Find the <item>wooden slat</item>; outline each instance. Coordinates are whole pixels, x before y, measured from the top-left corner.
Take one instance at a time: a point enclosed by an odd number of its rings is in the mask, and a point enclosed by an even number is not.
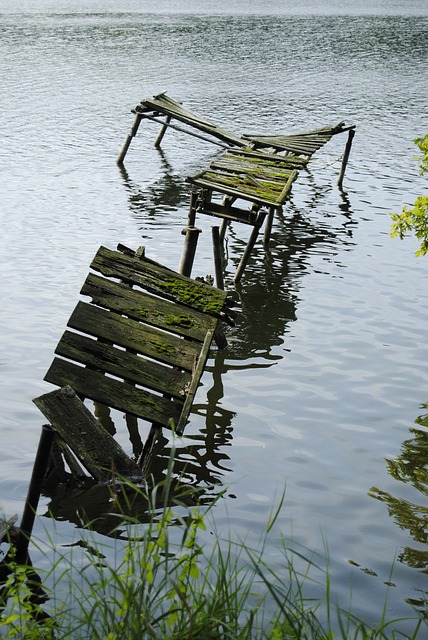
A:
[[[292,172],[291,168],[284,168],[280,166],[276,166],[272,163],[252,161],[240,156],[230,156],[226,154],[211,163],[210,168],[218,170],[233,172],[239,172],[249,174],[256,174],[258,178],[265,178],[269,180],[284,181],[288,179]]]
[[[160,113],[178,120],[186,124],[225,142],[232,145],[245,146],[247,143],[243,141],[241,137],[234,134],[221,128],[195,113],[185,107],[165,94],[160,94],[150,99],[145,99],[136,107],[135,112],[144,114],[146,112]]]
[[[237,198],[243,198],[259,204],[280,207],[285,200],[280,198],[282,191],[283,183],[279,185],[271,182],[266,184],[263,191],[250,182],[242,179],[239,175],[233,176],[223,176],[217,172],[206,171],[202,174],[188,179],[191,182],[201,187],[233,196]]]
[[[83,465],[93,477],[102,482],[110,480],[113,474],[117,474],[135,479],[141,478],[141,470],[133,460],[129,458],[120,446],[83,404],[71,387],[67,386],[61,389],[48,393],[33,400],[36,405],[49,421],[49,422],[71,448]]]
[[[113,346],[67,330],[63,335],[55,351],[56,354],[85,365],[91,368],[110,374],[134,384],[182,399],[185,395],[186,390],[192,379],[191,374],[177,369],[170,368],[137,355],[117,348]]]
[[[44,379],[51,383],[62,387],[68,385],[80,396],[90,399],[118,410],[167,427],[171,418],[176,424],[179,419],[183,403],[177,399],[169,400],[128,384],[59,358],[55,358]]]
[[[228,156],[238,155],[244,157],[259,159],[265,161],[267,166],[272,165],[280,167],[280,165],[291,169],[300,169],[306,167],[309,161],[308,158],[292,154],[282,155],[264,152],[256,150],[246,149],[236,149],[232,148],[227,151]]]
[[[188,415],[190,412],[191,408],[198,386],[199,381],[202,375],[208,356],[211,343],[213,338],[213,332],[208,332],[206,336],[194,374],[193,379],[183,406],[182,412],[176,426],[176,431],[178,435],[182,435],[186,424]]]
[[[227,293],[201,282],[193,281],[164,267],[145,260],[139,260],[111,250],[101,247],[98,251],[91,264],[92,269],[101,273],[105,276],[119,279],[187,307],[191,307],[209,315],[219,318],[227,297]]]
[[[112,281],[90,273],[87,278],[81,290],[82,295],[86,295],[92,298],[92,303],[128,316],[134,319],[198,341],[203,342],[207,330],[216,324],[217,320],[190,308],[176,305],[172,302],[155,297],[141,291],[136,291],[123,284]]]
[[[69,327],[115,344],[167,364],[191,371],[198,356],[200,347],[197,343],[185,340],[158,330],[152,327],[146,326],[112,312],[104,310],[87,303],[79,302],[78,303],[68,322]]]

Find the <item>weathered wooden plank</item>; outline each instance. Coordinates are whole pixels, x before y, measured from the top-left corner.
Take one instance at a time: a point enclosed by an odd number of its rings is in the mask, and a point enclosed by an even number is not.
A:
[[[107,277],[117,278],[179,304],[196,309],[212,316],[219,318],[225,304],[227,293],[201,282],[194,281],[150,261],[139,260],[111,250],[101,247],[98,251],[91,264],[91,268]]]
[[[217,320],[198,311],[182,306],[178,307],[170,301],[161,299],[140,291],[135,291],[127,286],[90,273],[87,278],[81,290],[81,294],[89,296],[96,305],[107,308],[128,316],[134,319],[198,341],[203,342],[207,330],[215,326]]]
[[[185,394],[185,390],[192,380],[192,376],[189,372],[181,371],[176,368],[170,368],[137,355],[117,348],[113,346],[70,331],[65,331],[55,351],[56,354],[85,365],[92,369],[96,369],[134,384],[182,399]]]
[[[282,191],[283,183],[278,183],[263,181],[265,183],[263,189],[244,179],[239,175],[223,175],[218,172],[208,170],[199,175],[188,178],[189,181],[201,187],[233,196],[237,198],[243,198],[259,204],[279,207],[284,203],[284,198],[280,198]]]
[[[246,136],[244,137],[257,146],[275,148],[273,149],[287,151],[299,155],[311,155],[327,143],[331,138],[330,132],[314,133],[309,133],[303,135],[283,136],[272,135]]]
[[[71,387],[67,386],[61,389],[43,395],[32,400],[63,439],[67,443],[90,474],[99,481],[106,481],[117,473],[123,476],[135,478],[141,478],[141,470],[133,460],[129,458],[120,446],[83,404]]]
[[[272,165],[275,166],[283,166],[292,169],[294,168],[299,169],[306,167],[309,161],[310,160],[306,157],[291,154],[283,155],[275,154],[247,148],[243,149],[230,148],[225,155],[229,156],[238,155],[242,157],[253,158],[257,160],[263,160],[266,166]]]
[[[190,110],[168,96],[164,93],[142,101],[135,109],[135,113],[157,112],[173,118],[225,142],[230,145],[243,146],[246,144],[241,137],[231,132],[225,130],[195,113]]]
[[[261,209],[258,211],[254,211],[250,209],[242,209],[235,206],[231,207],[227,207],[217,202],[207,201],[203,206],[203,213],[209,215],[221,218],[226,220],[233,221],[254,226],[261,226],[266,216],[266,209]]]
[[[142,324],[130,319],[83,302],[79,301],[68,322],[69,327],[115,344],[167,364],[191,371],[198,356],[200,348],[200,343],[193,342]]]
[[[284,168],[280,166],[276,166],[272,163],[266,163],[262,161],[252,161],[245,158],[231,156],[231,157],[225,155],[216,160],[211,163],[210,168],[217,170],[229,172],[237,172],[256,175],[259,179],[263,178],[274,181],[286,181],[294,170],[290,168]]]
[[[59,358],[55,358],[44,379],[51,383],[62,387],[68,385],[80,396],[90,399],[118,410],[167,427],[171,418],[175,423],[178,421],[183,403],[179,399],[170,400],[126,383]]]
[[[203,372],[208,356],[211,343],[213,338],[213,332],[208,332],[206,336],[202,350],[195,370],[193,379],[183,406],[182,412],[176,426],[176,431],[178,435],[182,435],[185,427],[188,415],[190,412],[193,401],[197,390],[198,384]]]

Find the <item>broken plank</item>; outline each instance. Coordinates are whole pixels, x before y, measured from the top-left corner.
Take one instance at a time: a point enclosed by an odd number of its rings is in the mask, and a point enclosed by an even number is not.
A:
[[[93,477],[100,481],[107,481],[115,474],[134,478],[141,477],[141,471],[135,462],[127,456],[121,447],[84,405],[70,386],[61,388],[32,400],[76,455],[82,464]]]

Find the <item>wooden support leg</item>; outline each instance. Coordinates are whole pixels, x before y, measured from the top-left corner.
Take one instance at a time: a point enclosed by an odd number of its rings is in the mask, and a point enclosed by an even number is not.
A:
[[[137,461],[137,465],[141,468],[141,472],[143,476],[147,475],[148,471],[150,467],[151,457],[152,452],[157,440],[162,433],[162,429],[161,425],[156,424],[152,424],[150,431],[143,449]]]
[[[252,231],[251,235],[244,252],[234,277],[234,283],[237,284],[240,280],[251,255],[251,252],[254,246],[258,236],[260,227],[259,226],[255,226]]]
[[[156,147],[160,147],[161,143],[162,140],[167,130],[169,124],[171,120],[171,116],[167,116],[165,122],[162,126],[154,143],[155,148]]]
[[[195,225],[196,217],[196,213],[198,204],[198,200],[199,196],[198,192],[193,191],[191,194],[191,198],[190,202],[188,218],[188,227],[194,227]]]
[[[185,236],[185,242],[183,251],[178,271],[181,274],[190,277],[193,265],[198,239],[199,234],[201,231],[201,229],[194,227],[186,227],[182,232]]]
[[[275,209],[272,207],[270,207],[266,222],[263,243],[266,250],[268,246],[270,239],[273,222]]]
[[[341,168],[338,180],[338,187],[341,189],[346,168],[350,153],[353,139],[355,134],[355,130],[350,128],[348,138],[343,156]]]
[[[131,142],[133,137],[135,137],[142,119],[142,114],[137,113],[132,127],[130,132],[126,139],[121,151],[117,159],[117,164],[122,165],[124,160]]]
[[[43,425],[31,478],[20,527],[18,539],[16,547],[16,560],[18,564],[24,564],[28,554],[28,546],[34,523],[37,508],[49,460],[52,445],[54,437],[54,429],[49,425]]]
[[[221,223],[220,227],[220,231],[219,236],[222,243],[224,242],[224,240],[228,225],[230,221],[226,218],[224,218]]]
[[[216,284],[217,288],[224,290],[223,270],[222,249],[222,244],[220,239],[219,228],[218,226],[213,226],[212,229],[213,249],[214,255],[214,260],[216,280]]]

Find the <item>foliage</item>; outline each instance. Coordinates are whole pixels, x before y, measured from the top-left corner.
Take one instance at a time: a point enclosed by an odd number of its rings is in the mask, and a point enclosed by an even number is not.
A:
[[[143,525],[124,515],[118,523],[120,536],[107,544],[114,544],[113,553],[103,554],[104,549],[89,530],[84,533],[89,539],[72,550],[83,554],[79,558],[58,554],[43,582],[51,581],[50,598],[43,607],[31,597],[31,567],[13,566],[6,606],[0,618],[5,638],[44,639],[108,640],[131,639],[157,640],[289,640],[376,639],[406,637],[393,629],[397,621],[385,620],[385,608],[377,628],[368,628],[350,612],[337,611],[338,621],[334,632],[331,621],[334,606],[330,601],[330,579],[327,571],[303,554],[289,549],[284,539],[274,549],[275,563],[266,562],[265,555],[268,548],[271,556],[270,534],[282,507],[284,495],[272,514],[257,545],[249,545],[230,534],[223,537],[215,528],[209,509],[202,513],[201,507],[176,504],[172,507],[168,494],[171,481],[171,474],[162,489],[131,485],[132,489],[145,495],[151,515],[149,522]],[[326,574],[325,603],[306,597],[306,583],[315,584],[309,576],[311,569]],[[414,617],[415,631],[409,638],[416,638],[424,622]],[[165,497],[162,510],[156,507],[160,489]],[[327,622],[323,625],[317,618],[322,604]],[[130,482],[122,482],[128,492],[131,486]],[[55,554],[54,543],[48,553]],[[116,484],[114,496],[121,489]]]
[[[428,414],[424,414],[415,419],[418,428],[410,428],[411,438],[403,442],[400,455],[393,459],[386,459],[387,468],[391,476],[396,480],[414,488],[416,501],[412,502],[406,499],[396,497],[376,487],[370,489],[370,496],[385,503],[389,514],[400,528],[408,531],[413,539],[420,547],[406,547],[399,553],[398,560],[410,566],[428,573],[428,552],[425,547],[428,542],[427,522],[428,518],[428,507],[421,503],[420,493],[424,500],[428,494]],[[424,410],[428,409],[428,404],[424,404],[420,407]]]
[[[391,237],[398,237],[402,239],[410,232],[414,232],[415,236],[420,242],[420,246],[416,252],[416,256],[421,256],[428,253],[428,196],[422,195],[417,197],[412,208],[404,206],[401,214],[391,213],[392,222],[391,227]],[[425,137],[415,139],[415,143],[423,153],[420,159],[420,168],[421,174],[428,172],[428,133]]]

